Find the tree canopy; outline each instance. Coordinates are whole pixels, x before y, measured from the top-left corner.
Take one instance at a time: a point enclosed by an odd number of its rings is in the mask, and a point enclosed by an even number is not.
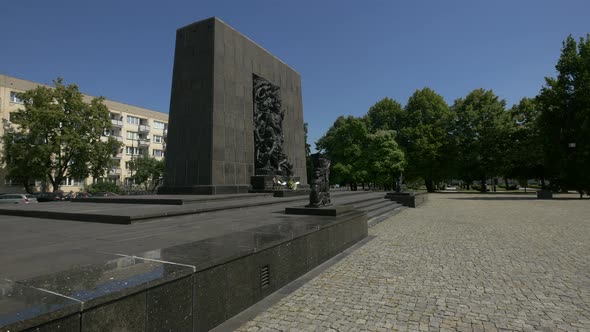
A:
[[[362,119],[351,116],[345,117],[339,116],[327,133],[316,142],[317,148],[328,155],[332,162],[331,182],[336,183],[345,183],[350,185],[354,189],[358,183],[363,182],[367,176],[367,172],[364,166],[365,161],[362,157],[368,132],[366,124]]]
[[[553,186],[575,189],[581,192],[590,190],[590,174],[588,170],[590,158],[590,34],[578,42],[570,35],[563,43],[560,57],[556,65],[557,77],[545,77],[545,84],[536,100],[540,109],[539,124],[540,135],[543,139],[544,161]]]
[[[366,147],[363,152],[365,165],[368,175],[368,179],[375,184],[381,184],[385,188],[393,189],[400,174],[404,169],[405,163],[405,159],[403,151],[399,147],[395,139],[395,132],[391,130],[379,130],[374,133],[368,134],[366,140]]]
[[[108,109],[103,102],[104,98],[93,98],[89,103],[85,102],[76,85],[64,85],[63,80],[59,78],[54,81],[55,88],[41,86],[17,95],[23,102],[24,108],[17,111],[13,117],[13,123],[3,136],[4,154],[2,159],[10,178],[23,182],[29,192],[28,182],[37,179],[50,181],[54,191],[58,190],[65,177],[80,179],[90,176],[101,177],[108,171],[113,153],[121,145],[113,137],[101,138],[105,129],[111,126]]]
[[[458,149],[458,175],[465,181],[481,180],[483,185],[487,179],[499,175],[502,169],[508,140],[509,116],[505,109],[505,101],[500,99],[491,90],[475,89],[464,98],[457,99],[452,107],[456,115],[456,122],[454,128],[454,136],[456,140]],[[485,184],[482,189],[485,191]]]
[[[386,97],[374,104],[368,111],[365,117],[367,127],[370,132],[374,132],[378,130],[393,130],[398,132],[404,125],[404,117],[402,105],[393,99]]]
[[[531,98],[522,98],[519,103],[514,105],[509,111],[510,121],[510,143],[507,147],[504,174],[508,177],[515,178],[525,182],[530,178],[544,179],[545,174],[544,159],[541,136],[538,127],[539,109],[535,100]]]
[[[453,127],[454,115],[441,95],[428,88],[416,91],[409,99],[405,109],[405,117],[404,126],[401,130],[401,143],[405,148],[408,163],[406,177],[412,179],[420,178],[424,179],[428,192],[434,191],[434,183],[449,177],[452,171],[451,166],[455,155],[451,132]]]
[[[475,89],[462,98],[458,98],[450,108],[443,98],[430,88],[415,91],[404,107],[394,99],[384,98],[375,103],[362,118],[341,116],[316,144],[333,159],[334,181],[354,184],[360,182],[382,183],[390,181],[391,173],[403,170],[406,180],[423,180],[429,192],[435,190],[435,184],[449,179],[459,179],[468,185],[480,180],[482,191],[486,191],[486,181],[492,178],[503,177],[508,188],[508,178],[526,182],[530,178],[540,179],[543,186],[548,178],[553,189],[575,189],[581,193],[590,191],[590,103],[590,34],[577,41],[570,35],[563,43],[560,57],[556,65],[557,77],[547,77],[539,94],[534,98],[523,98],[507,111],[505,102],[491,90]]]
[[[155,190],[161,182],[165,169],[165,162],[163,158],[159,160],[153,157],[145,156],[141,156],[132,161],[130,166],[134,173],[132,178],[136,185],[143,185],[146,191],[154,192]]]

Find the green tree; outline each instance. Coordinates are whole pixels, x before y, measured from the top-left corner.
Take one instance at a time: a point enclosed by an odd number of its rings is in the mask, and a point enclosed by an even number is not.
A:
[[[535,99],[527,98],[523,98],[509,110],[510,120],[510,143],[507,147],[507,156],[505,160],[504,173],[507,177],[519,179],[519,182],[526,182],[526,179],[535,178],[544,180],[545,171],[544,164],[544,158],[541,138],[538,125],[539,111]]]
[[[409,99],[405,108],[404,125],[400,132],[402,145],[404,145],[408,162],[405,176],[409,179],[423,178],[428,192],[434,192],[434,184],[450,176],[452,163],[455,157],[453,140],[451,134],[454,118],[454,114],[440,95],[428,88],[416,91]]]
[[[367,127],[370,132],[375,132],[378,130],[395,130],[397,133],[404,125],[403,121],[404,113],[402,105],[393,99],[386,97],[379,101],[370,108],[365,117]]]
[[[45,168],[38,158],[44,155],[46,147],[44,144],[27,144],[27,139],[32,139],[21,133],[4,118],[3,125],[5,134],[2,139],[4,143],[4,153],[2,160],[9,178],[18,183],[22,183],[27,192],[33,192],[32,185],[36,179],[45,179]],[[41,141],[39,138],[37,141]]]
[[[306,166],[307,181],[310,182],[313,176],[313,163],[311,157],[311,144],[308,143],[308,122],[304,123],[305,146]]]
[[[556,65],[557,78],[545,77],[545,84],[536,100],[541,112],[539,119],[539,128],[543,142],[545,157],[545,165],[547,169],[553,186],[558,186],[564,189],[569,188],[578,190],[581,194],[590,189],[590,173],[587,168],[590,161],[590,110],[590,33],[584,38],[580,38],[579,43],[570,35],[563,43],[560,57]]]
[[[2,137],[5,149],[2,160],[6,168],[9,177],[23,181],[34,179],[48,179],[55,191],[59,190],[60,184],[66,177],[81,178],[103,176],[110,166],[110,157],[121,144],[111,137],[103,141],[101,137],[105,129],[111,126],[108,109],[103,102],[104,98],[94,98],[88,103],[84,102],[83,97],[76,85],[64,85],[62,78],[54,80],[55,88],[38,87],[18,95],[25,107],[14,114],[14,124],[16,128],[5,133]],[[29,192],[31,188],[25,185]]]
[[[165,168],[165,164],[164,159],[159,160],[155,158],[147,156],[142,156],[131,161],[131,168],[134,172],[132,178],[135,183],[139,185],[143,185],[146,191],[154,192],[155,190],[161,182],[164,172]]]
[[[464,182],[470,183],[474,180],[480,180],[482,184],[482,192],[487,190],[485,184],[487,179],[499,175],[502,170],[507,146],[509,142],[509,116],[505,109],[505,101],[500,99],[490,90],[476,89],[463,98],[457,99],[452,107],[456,115],[456,121],[453,133],[457,145],[458,163],[457,173]]]
[[[331,182],[338,183],[349,184],[352,190],[356,190],[358,183],[365,182],[367,175],[363,151],[366,147],[366,141],[368,132],[366,124],[362,119],[351,116],[346,117],[340,116],[334,123],[325,135],[320,138],[316,144],[317,148],[328,156],[332,160]]]
[[[394,188],[397,179],[404,168],[405,162],[404,153],[399,146],[395,139],[396,135],[394,130],[378,130],[377,132],[367,135],[366,143],[366,147],[363,151],[366,168],[369,178],[374,185],[381,184],[385,189]]]

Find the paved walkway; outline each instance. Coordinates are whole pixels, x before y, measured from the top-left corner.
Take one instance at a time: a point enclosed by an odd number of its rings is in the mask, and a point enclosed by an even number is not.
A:
[[[240,328],[243,331],[590,331],[590,201],[586,199],[536,200],[529,196],[445,194],[430,195],[430,201],[418,209],[407,209],[390,219],[372,228],[370,232],[375,238]]]

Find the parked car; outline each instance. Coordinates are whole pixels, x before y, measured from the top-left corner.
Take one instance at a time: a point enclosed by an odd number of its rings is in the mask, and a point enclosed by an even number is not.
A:
[[[40,193],[36,193],[33,195],[37,198],[38,202],[45,202],[60,201],[64,200],[64,197],[62,192],[38,192]]]
[[[0,195],[0,204],[18,204],[22,203],[26,204],[31,203],[36,203],[38,202],[36,197],[32,195],[28,194],[2,194],[4,195]]]

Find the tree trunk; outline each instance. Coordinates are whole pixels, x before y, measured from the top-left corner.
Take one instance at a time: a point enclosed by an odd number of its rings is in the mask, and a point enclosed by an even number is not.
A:
[[[483,179],[480,181],[481,185],[481,192],[483,193],[487,192],[487,186],[486,181],[487,180]]]
[[[541,177],[541,189],[546,189],[545,178],[543,177]]]
[[[29,185],[29,181],[30,182],[28,178],[26,179],[25,179],[23,183],[25,190],[28,194],[32,194],[33,193],[32,190],[31,186]]]
[[[508,178],[506,177],[503,178],[505,185],[505,190],[508,190],[508,186],[509,186],[508,182]]]
[[[431,193],[435,192],[434,185],[434,183],[432,179],[426,179],[425,181],[425,185],[427,189],[427,192]]]
[[[54,182],[52,182],[53,188],[53,192],[57,192],[60,190],[60,186],[63,180],[63,174],[59,174],[55,176]]]

